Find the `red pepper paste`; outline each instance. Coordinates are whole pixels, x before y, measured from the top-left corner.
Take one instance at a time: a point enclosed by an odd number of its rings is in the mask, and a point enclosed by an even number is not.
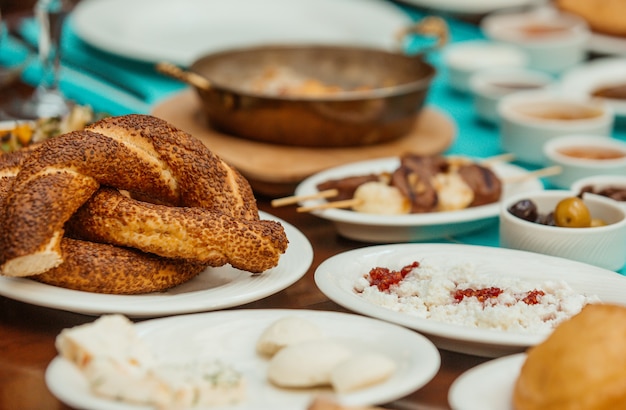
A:
[[[469,288],[467,289],[461,289],[457,290],[454,294],[454,298],[457,302],[461,302],[465,297],[477,297],[478,301],[483,302],[491,298],[497,298],[503,291],[502,289],[495,287],[488,287],[490,288],[474,289]]]
[[[369,281],[370,285],[376,285],[379,291],[386,291],[393,285],[400,283],[411,271],[419,266],[419,262],[415,261],[412,264],[404,266],[401,270],[397,271],[382,267],[376,267],[371,269],[369,273]]]
[[[453,296],[454,296],[455,301],[460,302],[466,297],[476,297],[478,301],[483,302],[489,299],[496,299],[503,291],[502,289],[495,287],[488,287],[490,288],[473,289],[469,288],[456,290]],[[529,305],[534,305],[539,303],[539,297],[545,295],[544,291],[535,289],[526,293],[525,297],[520,300]]]

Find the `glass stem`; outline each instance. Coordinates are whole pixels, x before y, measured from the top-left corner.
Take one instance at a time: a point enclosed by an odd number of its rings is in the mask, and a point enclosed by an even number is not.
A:
[[[66,13],[60,0],[39,0],[35,7],[35,15],[39,25],[40,30],[39,34],[38,49],[39,58],[42,66],[42,72],[41,81],[39,87],[48,90],[57,90],[59,85],[59,72],[61,51],[60,48],[60,40],[63,22]]]

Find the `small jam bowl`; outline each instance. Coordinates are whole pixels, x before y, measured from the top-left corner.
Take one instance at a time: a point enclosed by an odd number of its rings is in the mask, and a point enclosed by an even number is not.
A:
[[[505,96],[516,92],[530,90],[545,89],[554,83],[554,77],[544,72],[525,68],[496,68],[481,70],[473,74],[470,78],[470,86],[473,96],[474,109],[478,117],[490,123],[498,123],[499,119],[497,110],[497,106],[500,100]]]
[[[517,47],[506,44],[482,40],[473,40],[449,44],[444,47],[442,57],[447,73],[449,86],[454,89],[461,92],[466,93],[470,93],[470,79],[471,75],[480,70],[488,68],[501,67],[525,67],[528,63],[528,57],[525,52]]]
[[[574,182],[571,186],[571,190],[575,192],[589,192],[603,196],[607,196],[617,201],[626,212],[626,174],[620,175],[596,175],[582,178]]]
[[[575,98],[571,96],[565,96],[554,90],[539,90],[518,92],[505,96],[498,104],[498,115],[500,119],[500,145],[504,151],[513,153],[519,161],[541,166],[546,165],[547,161],[543,151],[543,146],[550,140],[561,136],[575,134],[587,134],[603,136],[609,136],[612,131],[614,120],[614,114],[612,109],[606,101],[598,99]]]
[[[583,200],[593,218],[599,218],[607,223],[603,226],[578,228],[551,226],[529,221],[512,214],[508,209],[521,200],[528,199],[535,203],[539,215],[545,215],[553,211],[562,199],[576,196],[577,192],[566,190],[547,190],[519,194],[509,197],[501,202],[499,222],[500,246],[502,247],[528,251],[561,257],[586,263],[615,271],[620,270],[626,263],[626,214],[623,208],[615,201],[602,196],[591,194],[583,194]]]
[[[587,176],[606,174],[619,175],[626,175],[626,143],[616,139],[604,136],[588,135],[570,135],[556,138],[547,142],[544,146],[544,152],[548,165],[559,165],[562,169],[561,173],[554,176],[548,177],[548,182],[556,187],[565,189],[570,188],[573,182]]]
[[[529,67],[556,74],[575,66],[585,60],[587,55],[587,44],[590,38],[590,31],[585,20],[576,15],[559,12],[553,9],[542,8],[523,12],[501,12],[490,14],[481,21],[481,28],[487,39],[513,44],[526,51],[529,58]]]

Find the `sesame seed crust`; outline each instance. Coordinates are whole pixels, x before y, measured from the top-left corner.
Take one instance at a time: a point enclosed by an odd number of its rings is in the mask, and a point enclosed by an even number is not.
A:
[[[104,118],[85,129],[55,137],[19,154],[0,157],[0,274],[11,276],[36,276],[38,280],[70,288],[109,293],[142,293],[165,289],[185,278],[189,279],[207,266],[219,266],[229,263],[238,268],[257,273],[275,266],[288,244],[284,230],[278,222],[260,220],[251,187],[245,179],[198,140],[160,119],[145,114]],[[83,259],[96,253],[76,249],[96,242],[107,242],[115,251],[104,250],[111,258],[118,258],[117,248],[132,252],[132,270],[139,263],[154,269],[139,269],[133,278],[134,283],[157,280],[142,291],[115,287],[102,291],[107,286],[87,284],[85,277],[93,276],[96,282],[116,263],[98,263],[98,272],[92,274],[72,261],[79,253]],[[174,279],[165,279],[177,272],[187,272]],[[118,190],[128,191],[135,199],[123,196]],[[70,286],[67,281],[76,276],[78,282]],[[74,240],[70,237],[81,237],[90,241]]]

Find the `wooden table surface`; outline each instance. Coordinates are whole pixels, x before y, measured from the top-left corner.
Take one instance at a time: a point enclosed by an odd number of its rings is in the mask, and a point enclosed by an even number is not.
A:
[[[56,399],[46,387],[44,376],[47,365],[56,355],[54,340],[62,329],[93,321],[95,317],[31,305],[0,296],[0,409],[26,409],[49,410],[70,408]],[[314,271],[322,261],[341,252],[365,246],[365,244],[345,239],[337,235],[331,223],[308,214],[297,213],[294,207],[272,208],[269,199],[258,196],[259,208],[292,224],[306,235],[315,250],[313,263],[303,278],[283,291],[258,301],[234,308],[241,309],[278,308],[346,311],[331,301],[316,288],[313,277]],[[419,410],[450,409],[447,398],[450,385],[462,372],[488,359],[440,350],[442,365],[434,379],[421,389],[406,397],[393,403],[387,403],[385,407],[401,410]],[[19,83],[0,90],[0,104],[5,103],[16,97],[26,95],[33,90],[29,87]]]

